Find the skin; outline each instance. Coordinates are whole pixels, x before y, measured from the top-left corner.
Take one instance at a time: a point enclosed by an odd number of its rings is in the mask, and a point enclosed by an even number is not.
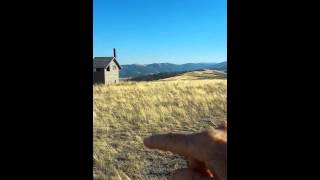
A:
[[[225,127],[220,129],[212,129],[197,133],[190,134],[178,133],[159,134],[147,137],[144,141],[145,146],[151,149],[157,149],[165,151],[169,151],[185,156],[188,161],[188,168],[181,169],[175,170],[172,174],[171,179],[174,180],[227,180],[227,128]]]

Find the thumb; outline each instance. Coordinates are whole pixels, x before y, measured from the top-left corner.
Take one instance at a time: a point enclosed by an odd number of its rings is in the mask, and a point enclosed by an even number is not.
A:
[[[199,173],[210,176],[211,177],[213,177],[213,172],[206,167],[206,164],[193,158],[190,157],[189,156],[187,161],[188,163],[188,168]]]
[[[215,179],[205,174],[200,174],[199,172],[193,171],[194,170],[187,168],[183,168],[185,169],[179,169],[174,171],[171,176],[170,180],[213,180]]]

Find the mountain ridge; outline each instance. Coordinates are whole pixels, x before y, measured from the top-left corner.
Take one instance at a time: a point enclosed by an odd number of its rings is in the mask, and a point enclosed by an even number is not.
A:
[[[142,64],[132,64],[122,65],[122,69],[120,72],[120,78],[137,77],[147,75],[162,73],[180,72],[185,71],[201,70],[206,69],[218,70],[222,71],[227,72],[227,61],[222,61],[224,62],[212,63],[187,63],[183,64],[163,63]]]

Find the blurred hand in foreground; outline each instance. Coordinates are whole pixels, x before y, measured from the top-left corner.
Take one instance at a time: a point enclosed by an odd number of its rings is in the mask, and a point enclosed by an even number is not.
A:
[[[175,170],[172,174],[171,178],[174,180],[210,180],[227,180],[227,127],[222,129],[211,129],[203,132],[190,134],[176,133],[161,134],[153,135],[144,139],[144,143],[146,147],[153,149],[157,149],[166,151],[170,151],[187,157],[188,163],[188,168],[181,169]]]

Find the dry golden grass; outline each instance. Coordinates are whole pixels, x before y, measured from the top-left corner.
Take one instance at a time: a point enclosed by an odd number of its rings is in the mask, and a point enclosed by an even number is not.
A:
[[[115,85],[105,86],[100,85],[93,87],[94,99],[94,110],[93,114],[94,122],[94,179],[167,179],[169,173],[175,169],[187,166],[182,157],[170,153],[146,149],[143,144],[143,138],[151,133],[186,131],[193,132],[202,130],[226,122],[226,89],[227,91],[226,79],[202,78],[207,76],[210,71],[203,71],[201,72],[195,72],[196,78],[190,74],[180,76],[167,79],[165,81],[145,82],[134,83],[130,82]],[[193,78],[185,78],[189,76]]]

